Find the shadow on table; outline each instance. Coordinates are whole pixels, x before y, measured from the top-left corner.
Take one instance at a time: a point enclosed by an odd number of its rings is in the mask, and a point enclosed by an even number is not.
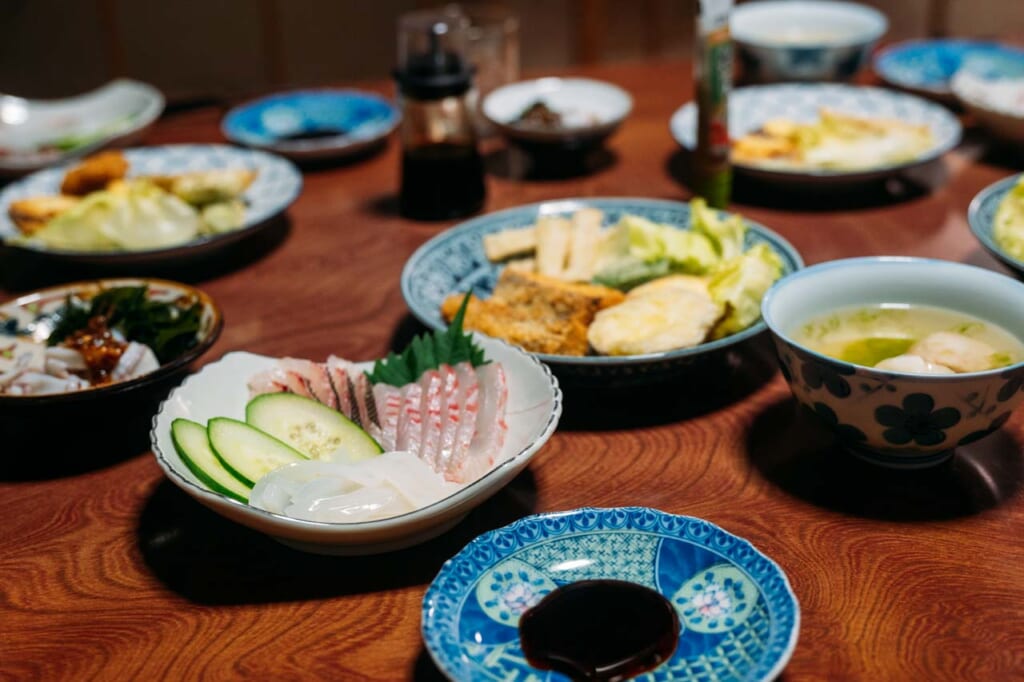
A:
[[[484,154],[485,168],[488,174],[505,179],[516,181],[548,181],[587,177],[601,172],[615,165],[619,157],[615,152],[602,146],[593,146],[581,149],[564,149],[541,145],[527,150],[517,146],[504,146],[492,150]]]
[[[317,173],[340,169],[358,165],[379,155],[387,149],[390,137],[386,137],[357,152],[341,157],[314,159],[316,158],[292,160],[304,173]]]
[[[154,575],[171,590],[194,603],[213,605],[255,604],[336,597],[428,584],[436,575],[442,564],[478,535],[533,513],[536,507],[536,483],[530,470],[525,471],[451,530],[423,544],[390,553],[368,556],[326,556],[304,553],[285,546],[260,533],[237,524],[204,507],[167,480],[158,485],[141,513],[136,537],[144,560]]]
[[[1024,156],[1022,156],[1020,147],[994,137],[986,130],[976,125],[965,128],[963,138],[958,148],[959,152],[973,162],[1000,167],[1008,172],[1018,172],[1024,169]]]
[[[287,238],[291,230],[291,222],[285,213],[269,220],[267,224],[233,242],[222,245],[206,253],[200,253],[163,262],[134,264],[130,263],[102,265],[70,262],[49,255],[0,246],[0,287],[14,292],[25,291],[73,281],[105,277],[135,277],[142,276],[168,279],[192,284],[212,279],[245,268],[264,258],[279,247]]]
[[[147,452],[150,447],[149,432],[153,415],[170,390],[181,381],[185,373],[184,368],[152,385],[127,394],[103,397],[67,404],[47,404],[34,407],[0,407],[0,482],[50,480],[78,475],[112,466]]]
[[[915,199],[928,194],[948,182],[949,172],[941,158],[903,171],[891,177],[849,184],[833,185],[828,184],[796,185],[761,180],[740,172],[734,173],[732,200],[738,204],[801,212],[823,212],[860,210],[892,205]],[[670,155],[666,162],[666,170],[672,178],[685,187],[690,189],[690,152],[680,149]]]
[[[570,376],[562,377],[557,368],[553,368],[564,392],[563,413],[559,426],[561,430],[598,431],[648,427],[683,421],[716,411],[741,400],[760,388],[775,375],[778,365],[769,334],[763,333],[725,350],[702,356],[691,364],[660,380],[637,385],[617,385],[603,386],[591,379],[583,383]]]
[[[898,521],[923,521],[948,519],[972,515],[997,506],[1018,493],[1024,482],[1024,459],[1021,454],[1021,444],[1004,429],[971,445],[958,447],[950,460],[929,469],[909,470],[888,469],[859,459],[840,447],[831,434],[790,397],[768,407],[757,417],[747,436],[747,450],[752,463],[769,480],[790,494],[820,507],[868,518]]]

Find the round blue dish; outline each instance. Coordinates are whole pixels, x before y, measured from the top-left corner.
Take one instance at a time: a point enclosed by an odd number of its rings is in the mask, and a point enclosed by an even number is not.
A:
[[[950,81],[966,59],[977,55],[991,57],[1010,62],[1024,63],[1024,50],[1016,49],[995,42],[968,40],[940,40],[905,41],[888,46],[877,53],[873,62],[873,67],[878,76],[891,85],[944,101],[953,101],[954,97],[950,87]]]
[[[521,614],[558,586],[586,579],[613,579],[631,581],[659,591],[676,607],[681,626],[679,644],[671,659],[638,680],[713,680],[724,682],[772,680],[783,670],[795,647],[799,630],[800,606],[781,568],[746,541],[704,520],[639,507],[602,509],[588,508],[526,517],[508,526],[480,535],[444,565],[424,596],[421,631],[432,660],[453,680],[567,680],[562,674],[535,669],[524,660],[516,628]]]
[[[986,250],[1014,271],[1018,277],[1024,277],[1024,262],[1015,258],[1003,250],[995,241],[993,232],[995,224],[995,216],[1000,204],[1004,198],[1021,180],[1024,174],[1018,174],[999,181],[985,188],[975,196],[968,208],[968,221],[972,232]]]
[[[394,130],[400,119],[399,111],[391,102],[375,94],[356,90],[324,89],[282,93],[249,102],[230,110],[222,122],[222,132],[228,140],[243,145],[267,149],[294,159],[320,159],[345,157],[365,150],[381,142]]]
[[[485,298],[492,292],[503,265],[489,262],[481,245],[483,235],[507,229],[532,225],[543,215],[569,215],[582,208],[596,208],[604,212],[606,224],[614,224],[625,214],[637,215],[659,223],[686,226],[691,222],[689,204],[674,201],[638,198],[577,198],[530,204],[485,215],[460,224],[434,237],[419,248],[405,264],[401,277],[401,292],[410,310],[424,324],[435,329],[447,328],[440,312],[441,302],[452,293],[471,291]],[[764,323],[760,320],[746,329],[730,336],[689,348],[650,354],[622,356],[574,356],[535,354],[538,359],[552,367],[560,379],[599,384],[640,384],[657,382],[682,372],[695,361],[739,343],[766,330]],[[747,220],[746,249],[758,243],[767,243],[779,256],[783,264],[783,276],[802,268],[803,262],[798,252],[782,237],[764,226]]]

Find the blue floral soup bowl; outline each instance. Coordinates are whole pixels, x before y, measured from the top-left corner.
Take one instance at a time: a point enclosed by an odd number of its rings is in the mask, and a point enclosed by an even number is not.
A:
[[[794,340],[795,332],[810,320],[844,308],[892,304],[928,306],[966,314],[997,326],[1024,340],[1024,284],[989,270],[948,261],[898,257],[870,257],[825,262],[785,277],[768,292],[762,302],[762,315],[773,336],[782,371],[797,401],[818,416],[848,450],[879,465],[901,468],[927,467],[947,459],[956,446],[969,444],[1001,428],[1024,397],[1024,361],[990,370],[955,374],[919,374],[892,371],[853,364],[821,354]]]

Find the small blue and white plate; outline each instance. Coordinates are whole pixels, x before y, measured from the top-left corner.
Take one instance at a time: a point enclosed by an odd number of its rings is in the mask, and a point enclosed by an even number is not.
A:
[[[269,220],[284,211],[300,194],[303,179],[294,165],[285,159],[262,151],[241,149],[225,145],[183,144],[128,149],[122,152],[129,165],[128,176],[174,174],[189,171],[244,168],[256,171],[256,177],[243,196],[246,207],[244,224],[240,229],[201,238],[179,246],[141,251],[75,251],[49,248],[36,244],[8,244],[8,247],[43,253],[69,261],[100,264],[161,262],[211,251],[236,241],[267,225]],[[34,197],[59,194],[64,176],[73,163],[40,171],[7,186],[0,193],[0,239],[8,241],[20,234],[7,214],[7,208],[13,201]]]
[[[558,673],[535,669],[525,661],[518,637],[518,622],[522,613],[559,586],[588,579],[613,579],[633,582],[661,592],[676,608],[681,626],[678,647],[670,660],[638,679],[652,681],[681,680],[731,682],[772,680],[782,671],[794,651],[799,631],[800,609],[783,569],[746,541],[704,520],[638,507],[601,509],[589,508],[526,517],[510,525],[479,536],[445,564],[424,595],[421,634],[436,665],[453,680],[530,680],[552,682],[568,679]]]
[[[459,224],[434,237],[419,248],[405,264],[401,277],[401,291],[408,307],[422,323],[435,329],[443,329],[447,326],[440,313],[440,305],[450,294],[471,291],[485,298],[493,291],[503,265],[490,262],[484,253],[482,236],[506,229],[524,227],[536,223],[540,216],[569,215],[583,208],[596,208],[603,212],[606,225],[616,224],[623,215],[637,215],[658,223],[674,225],[686,230],[690,224],[689,204],[674,201],[638,198],[576,198],[531,204],[492,213]],[[553,368],[560,378],[582,383],[593,382],[601,385],[654,383],[683,372],[696,361],[748,339],[766,330],[762,320],[731,336],[687,348],[664,352],[625,356],[576,356],[533,354],[539,359]],[[745,248],[764,242],[781,258],[784,276],[801,268],[803,262],[798,252],[784,238],[762,225],[746,220],[747,228]]]
[[[1000,204],[1006,196],[1021,180],[1024,174],[1019,174],[1004,179],[990,185],[977,194],[971,202],[968,209],[968,221],[972,232],[986,250],[1014,271],[1020,277],[1024,277],[1024,261],[1019,260],[1004,251],[995,240],[994,235],[995,217]]]
[[[893,44],[878,52],[873,61],[873,69],[888,84],[948,103],[955,101],[950,83],[967,58],[979,56],[995,57],[1024,63],[1024,51],[990,41],[937,39],[906,41]]]
[[[385,98],[368,92],[340,89],[324,89],[282,93],[273,95],[244,104],[229,111],[222,123],[222,132],[228,140],[242,145],[266,149],[293,159],[316,159],[341,158],[363,151],[384,140],[396,127],[400,119],[399,109]]]
[[[896,119],[906,123],[930,126],[935,144],[910,161],[865,169],[850,170],[836,169],[807,169],[749,164],[734,164],[737,169],[767,181],[794,185],[835,184],[858,182],[885,177],[938,158],[955,147],[961,139],[962,128],[957,118],[944,107],[915,96],[879,88],[838,84],[779,84],[738,88],[729,97],[729,135],[733,140],[760,130],[767,121],[780,118],[807,123],[819,120],[822,107],[846,114],[873,118]],[[670,121],[671,134],[681,146],[692,152],[696,147],[697,125],[697,108],[695,102],[689,102],[675,112]]]

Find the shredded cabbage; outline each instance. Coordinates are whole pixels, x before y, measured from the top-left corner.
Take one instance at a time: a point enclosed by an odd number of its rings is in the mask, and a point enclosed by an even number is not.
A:
[[[712,277],[708,288],[713,300],[726,306],[727,314],[712,330],[711,337],[716,339],[731,335],[748,327],[759,319],[761,299],[774,282],[782,275],[783,265],[778,255],[764,242],[752,247],[741,255],[723,264]]]

